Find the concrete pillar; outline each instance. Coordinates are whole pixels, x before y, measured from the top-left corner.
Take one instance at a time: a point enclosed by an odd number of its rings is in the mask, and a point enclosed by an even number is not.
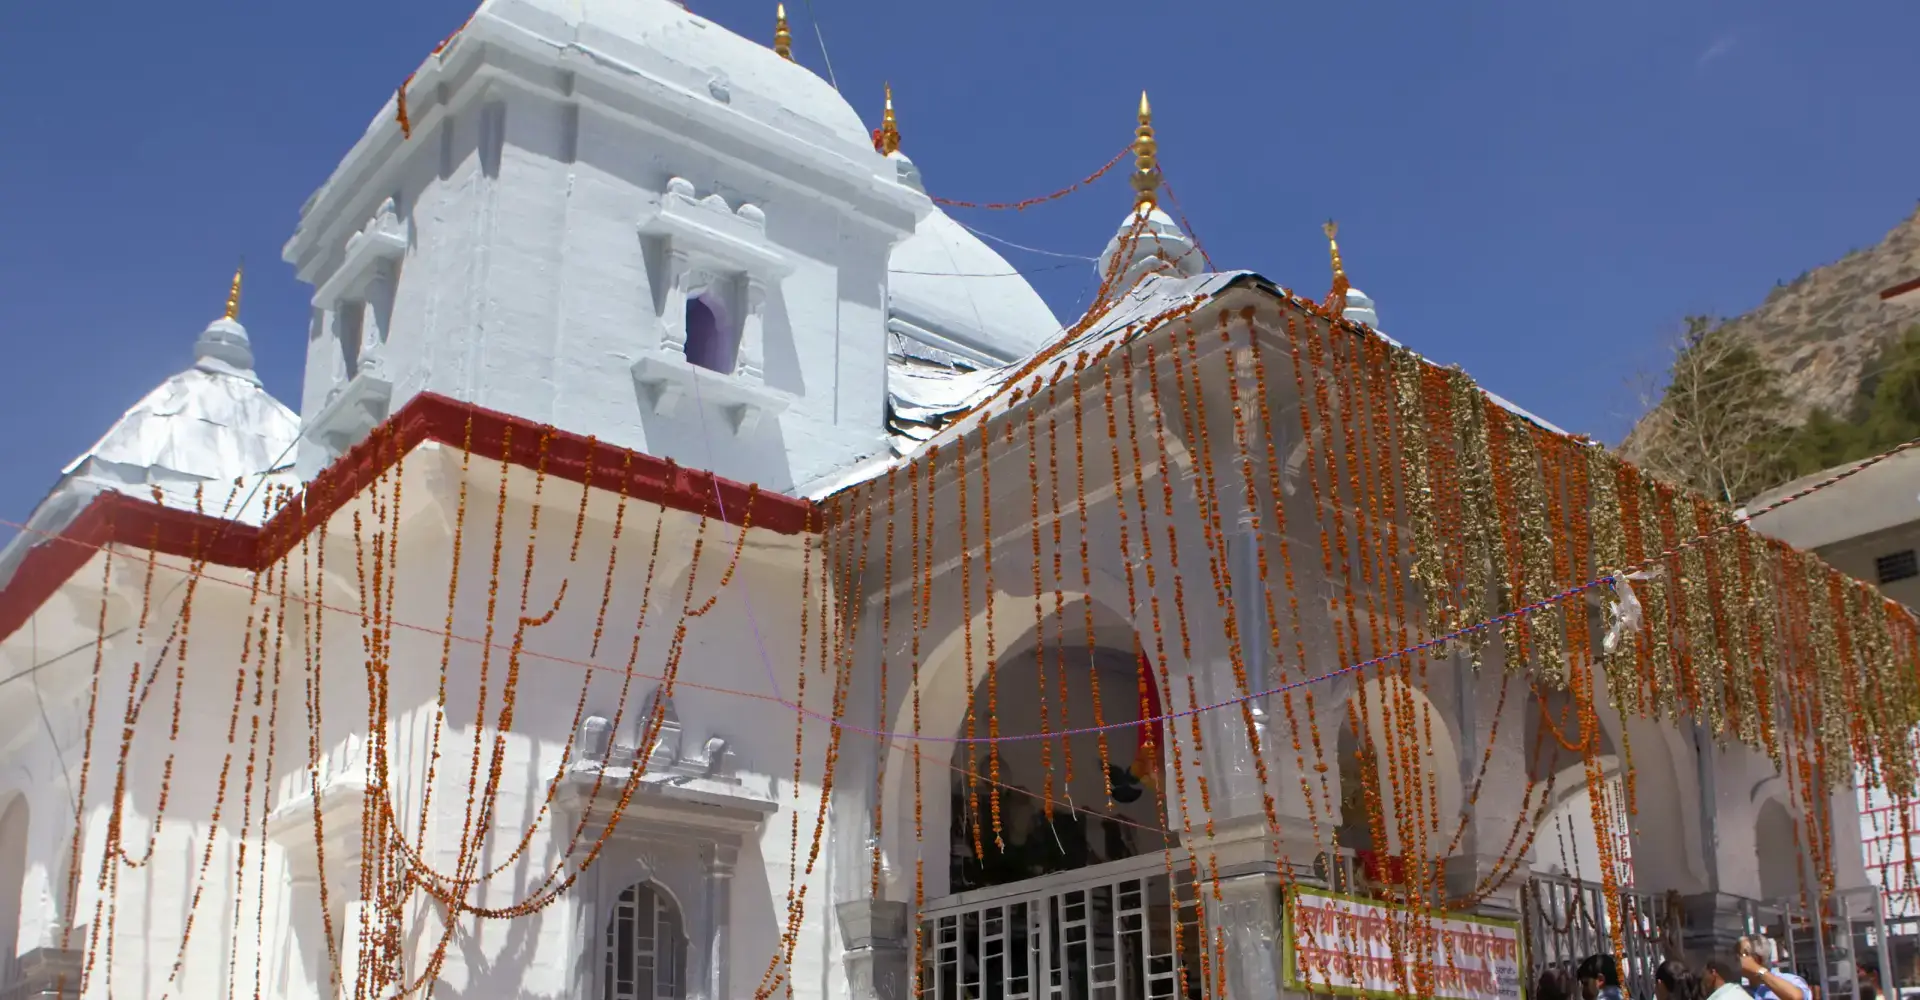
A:
[[[1735,954],[1739,938],[1746,933],[1747,899],[1721,892],[1704,892],[1681,898],[1682,924],[1682,942],[1688,961],[1696,968],[1707,959],[1716,956],[1731,956]]]
[[[1460,806],[1467,813],[1458,848],[1442,864],[1449,897],[1479,896],[1476,890],[1501,868],[1502,854],[1510,849],[1514,821],[1539,804],[1528,796],[1527,712],[1535,706],[1524,676],[1507,677],[1496,648],[1489,647],[1485,661],[1477,672],[1462,654],[1432,668],[1433,674],[1451,674],[1458,750]],[[1480,909],[1485,915],[1516,918],[1521,911],[1521,896],[1532,870],[1525,859],[1519,859],[1501,888],[1484,898]],[[1518,686],[1504,700],[1504,712],[1496,718],[1502,685]],[[1442,836],[1449,836],[1456,817],[1442,816]],[[1491,742],[1492,752],[1481,775],[1484,750]]]
[[[331,994],[328,980],[331,972],[323,918],[319,906],[319,880],[310,873],[295,872],[288,881],[288,910],[283,943],[269,959],[268,970],[274,982],[283,983],[286,1000],[318,1000]]]
[[[844,946],[843,958],[851,1000],[909,1000],[912,994],[911,956],[912,940],[911,908],[907,903],[883,900],[859,899],[840,903],[836,908],[837,921]]]
[[[669,248],[666,254],[666,281],[663,299],[662,332],[662,353],[673,355],[684,356],[687,335],[686,322],[686,309],[689,297],[688,284],[691,278],[692,262],[690,255],[683,250]]]
[[[1280,875],[1271,863],[1245,867],[1231,874],[1223,870],[1220,886],[1221,900],[1216,906],[1222,910],[1213,923],[1226,934],[1227,996],[1238,998],[1278,997],[1282,973],[1283,945],[1283,905]]]
[[[706,954],[704,977],[706,996],[712,1000],[729,1000],[731,959],[730,933],[732,883],[737,857],[737,848],[731,845],[715,843],[703,848],[706,894],[703,942]]]
[[[767,285],[763,279],[755,275],[747,275],[744,280],[744,314],[741,321],[740,340],[736,372],[747,381],[757,384],[764,382],[764,335],[767,297]]]
[[[366,900],[350,899],[345,905],[340,948],[339,993],[340,1000],[363,1000],[370,995],[361,982],[362,957],[368,943],[366,939],[374,930],[369,924],[371,905]]]

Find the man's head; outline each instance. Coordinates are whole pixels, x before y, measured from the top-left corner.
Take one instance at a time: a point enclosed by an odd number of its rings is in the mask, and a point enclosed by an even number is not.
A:
[[[1773,943],[1770,939],[1760,936],[1745,936],[1739,940],[1739,957],[1752,957],[1763,969],[1771,970],[1774,966],[1776,957]]]
[[[1705,962],[1701,978],[1701,982],[1705,990],[1709,994],[1730,983],[1740,982],[1739,962],[1735,959],[1717,955]]]
[[[1612,955],[1600,954],[1589,957],[1581,963],[1577,972],[1582,994],[1589,1000],[1595,1000],[1603,988],[1618,988],[1620,984],[1617,960]]]

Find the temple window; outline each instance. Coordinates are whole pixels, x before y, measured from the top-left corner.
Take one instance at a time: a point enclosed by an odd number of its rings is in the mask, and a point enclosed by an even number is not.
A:
[[[731,374],[735,368],[738,349],[738,340],[724,304],[715,295],[708,293],[689,298],[686,305],[684,355],[689,364],[722,374]]]
[[[342,364],[341,370],[337,377],[341,380],[351,379],[359,370],[363,342],[365,310],[361,303],[345,303],[340,310],[334,314],[334,322]]]
[[[608,919],[603,1000],[680,1000],[685,994],[688,944],[683,921],[675,902],[651,883],[643,882],[626,888],[616,900]]]

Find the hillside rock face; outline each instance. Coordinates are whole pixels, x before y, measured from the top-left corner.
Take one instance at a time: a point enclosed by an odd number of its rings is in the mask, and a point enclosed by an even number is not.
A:
[[[1920,305],[1883,303],[1878,292],[1920,275],[1920,212],[1919,208],[1872,248],[1853,252],[1839,261],[1811,270],[1789,284],[1775,288],[1761,306],[1725,324],[1724,329],[1755,348],[1763,362],[1784,374],[1783,389],[1795,405],[1790,418],[1797,423],[1817,406],[1845,419],[1865,371],[1885,344],[1920,319]]]

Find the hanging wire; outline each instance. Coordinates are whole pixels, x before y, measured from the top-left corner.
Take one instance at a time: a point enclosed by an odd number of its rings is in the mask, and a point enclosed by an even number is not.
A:
[[[812,0],[805,0],[806,8],[809,20],[812,24],[825,66],[829,76],[830,85],[838,92],[839,89],[825,41],[823,32],[818,18],[814,11]]]
[[[1040,255],[1086,262],[1097,262],[1098,258],[1090,255],[1063,253],[1031,247],[1002,238],[965,223],[959,223],[964,229],[981,238],[1015,249]]]

